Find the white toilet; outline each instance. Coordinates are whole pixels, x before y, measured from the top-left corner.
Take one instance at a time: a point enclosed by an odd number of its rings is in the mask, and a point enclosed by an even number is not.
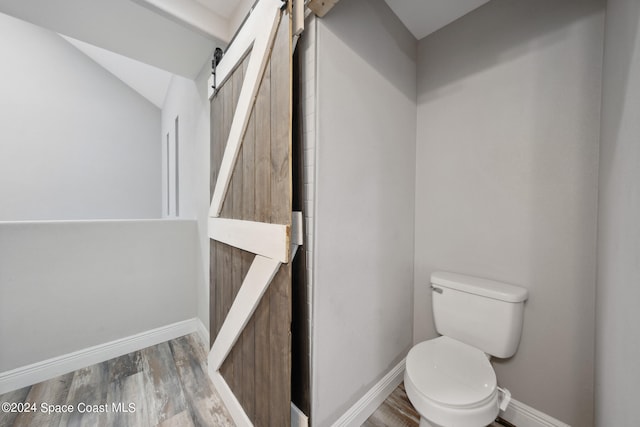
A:
[[[485,427],[495,420],[501,408],[505,408],[510,398],[508,391],[498,388],[495,373],[489,361],[490,356],[501,358],[512,357],[518,346],[522,329],[524,302],[528,296],[527,289],[513,285],[452,273],[439,272],[431,274],[432,304],[436,330],[443,336],[416,344],[407,354],[404,381],[408,398],[421,416],[420,427]]]

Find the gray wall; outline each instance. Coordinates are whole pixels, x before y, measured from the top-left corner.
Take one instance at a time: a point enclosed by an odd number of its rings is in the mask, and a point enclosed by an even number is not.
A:
[[[640,375],[640,341],[639,337],[640,313],[638,306],[640,299],[640,146],[640,34],[640,3],[636,0],[609,0],[607,7],[604,72],[599,194],[597,315],[596,340],[596,426],[640,426],[640,414],[638,410]]]
[[[161,211],[161,169],[160,110],[56,34],[0,13],[0,50],[2,54],[2,77],[0,81],[0,127],[3,131],[0,152],[0,220],[151,218],[159,218]]]
[[[412,343],[413,258],[415,110],[415,41],[382,0],[353,0],[341,2],[323,19],[317,21],[317,90],[316,191],[314,260],[312,391],[312,419],[315,426],[327,426],[336,420],[394,366],[405,356]]]
[[[168,220],[139,220],[135,221],[75,221],[2,223],[0,229],[0,368],[3,372],[174,323],[196,317],[195,273],[196,235],[196,221]]]
[[[179,115],[179,163],[180,187],[179,191],[180,203],[180,218],[197,219],[197,235],[198,243],[196,257],[197,268],[196,275],[196,290],[199,318],[207,329],[209,328],[209,240],[208,235],[209,187],[210,111],[207,89],[207,81],[211,72],[210,63],[207,61],[196,79],[192,80],[177,76],[173,76],[162,110],[162,136],[170,132],[172,141],[175,126],[175,118]],[[166,210],[166,150],[163,146],[163,211]]]
[[[571,425],[585,427],[593,424],[595,288],[597,189],[600,94],[604,12],[602,1],[524,1],[495,0],[418,42],[418,119],[416,159],[416,220],[414,338],[416,342],[435,336],[430,306],[429,275],[434,270],[452,271],[509,282],[529,288],[530,298],[526,305],[523,334],[519,350],[512,359],[494,361],[499,384],[510,389],[515,399]]]

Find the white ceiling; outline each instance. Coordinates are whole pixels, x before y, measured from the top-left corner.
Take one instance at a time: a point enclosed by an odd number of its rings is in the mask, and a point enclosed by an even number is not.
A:
[[[384,0],[414,36],[419,40],[434,32],[489,1],[490,0]]]
[[[7,14],[61,34],[69,42],[158,107],[162,107],[172,73],[193,79],[197,76],[205,63],[210,60],[213,50],[217,47],[224,47],[255,0],[31,0],[0,0],[0,12]]]
[[[206,7],[213,12],[217,13],[225,18],[230,18],[234,12],[236,7],[238,6],[238,2],[233,0],[195,0],[199,3]]]
[[[71,42],[82,51],[155,104],[162,105],[169,77],[163,70],[189,78],[195,78],[215,47],[223,47],[233,34],[255,0],[47,0],[0,0],[0,11],[77,39]],[[485,3],[490,0],[384,0],[417,39],[421,39]],[[81,40],[92,45],[76,41]]]
[[[225,45],[255,0],[32,0],[0,0],[0,11],[66,35],[188,78],[194,78],[216,47]],[[391,8],[416,38],[420,39],[490,0],[385,0]]]
[[[16,17],[54,31],[137,60],[188,78],[195,78],[216,47],[225,44],[226,40],[216,38],[203,31],[194,31],[193,27],[177,18],[157,13],[142,5],[142,0],[0,0],[0,12]],[[228,28],[220,29],[222,35],[227,36]],[[208,9],[193,1],[204,10]]]

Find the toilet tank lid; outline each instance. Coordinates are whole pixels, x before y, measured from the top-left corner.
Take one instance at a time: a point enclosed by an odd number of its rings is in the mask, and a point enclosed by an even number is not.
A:
[[[518,286],[486,279],[454,273],[446,272],[435,272],[431,274],[431,284],[438,285],[444,287],[508,302],[516,303],[525,301],[528,297],[528,289]]]

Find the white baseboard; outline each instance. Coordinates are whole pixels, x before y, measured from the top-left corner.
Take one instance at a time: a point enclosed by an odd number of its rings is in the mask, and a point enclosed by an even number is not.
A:
[[[0,394],[44,381],[70,372],[151,346],[195,332],[201,334],[200,329],[207,330],[199,319],[193,318],[154,329],[106,343],[87,348],[8,371],[0,373]],[[208,333],[207,337],[205,342],[208,342]]]
[[[291,405],[291,427],[309,427],[309,422],[308,417],[292,402]]]
[[[571,426],[516,400],[512,399],[509,405],[505,411],[500,413],[500,417],[518,427],[569,427]]]
[[[376,410],[402,381],[405,367],[405,359],[403,359],[377,383],[357,402],[341,417],[333,424],[333,427],[350,427],[361,426]]]

